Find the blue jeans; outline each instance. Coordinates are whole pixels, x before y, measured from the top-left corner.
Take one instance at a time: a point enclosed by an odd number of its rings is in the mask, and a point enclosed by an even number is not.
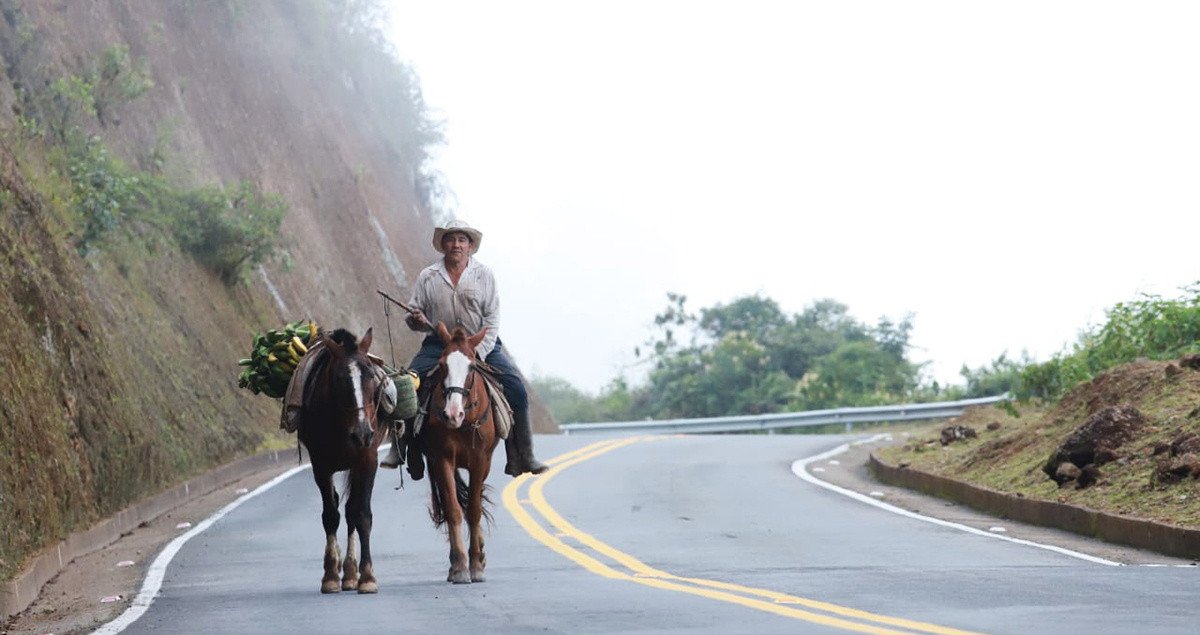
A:
[[[523,414],[528,408],[528,398],[525,386],[515,368],[502,351],[502,343],[498,338],[495,345],[484,361],[499,372],[499,378],[506,398],[515,415]],[[409,365],[409,369],[418,373],[424,382],[425,374],[435,367],[440,360],[445,349],[445,345],[437,336],[427,336],[423,341],[420,349]]]

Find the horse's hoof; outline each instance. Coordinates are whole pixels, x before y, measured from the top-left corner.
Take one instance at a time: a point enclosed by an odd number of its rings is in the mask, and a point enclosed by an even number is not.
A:
[[[357,579],[353,578],[345,578],[341,583],[341,590],[350,591],[355,590],[359,588],[359,583]]]
[[[374,594],[378,592],[378,586],[376,581],[367,581],[359,582],[357,586],[357,592],[360,594]]]
[[[476,572],[472,572],[470,577],[472,583],[481,583],[486,581],[485,573],[481,570]]]
[[[321,593],[326,594],[338,593],[342,590],[338,580],[327,580],[322,582]]]
[[[452,569],[448,576],[447,581],[456,584],[471,584],[471,579],[468,573],[465,569],[457,570]]]

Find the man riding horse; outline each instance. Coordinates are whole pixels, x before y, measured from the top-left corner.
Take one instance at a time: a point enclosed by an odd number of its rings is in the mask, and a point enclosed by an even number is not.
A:
[[[427,334],[409,368],[423,377],[438,364],[446,345],[436,335],[436,326],[440,321],[449,329],[462,328],[468,333],[477,333],[487,327],[487,334],[476,348],[477,357],[493,369],[513,412],[513,427],[505,442],[507,459],[505,473],[514,476],[528,473],[540,474],[549,468],[535,458],[532,446],[532,433],[526,389],[515,368],[505,354],[499,336],[499,300],[492,271],[473,257],[481,243],[482,233],[464,221],[453,220],[434,231],[433,246],[444,257],[423,270],[418,277],[409,304],[412,310],[405,318],[410,329]],[[419,439],[412,439],[412,426],[407,426],[403,437],[395,440],[388,454],[380,463],[381,467],[394,469],[403,463],[406,445],[409,473],[415,480],[423,477],[424,465],[419,449]],[[422,381],[419,403],[426,404],[425,393],[433,388],[433,382]]]

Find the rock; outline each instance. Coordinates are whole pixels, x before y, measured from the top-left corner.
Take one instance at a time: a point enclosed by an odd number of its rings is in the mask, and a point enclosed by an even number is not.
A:
[[[1053,478],[1061,487],[1068,483],[1076,480],[1082,474],[1082,470],[1073,464],[1068,462],[1062,462],[1057,468]]]
[[[1183,373],[1183,370],[1174,364],[1168,364],[1168,365],[1165,369],[1165,373],[1166,377],[1170,378],[1174,377]]]
[[[998,422],[993,421],[987,424],[986,429],[989,431],[993,431],[998,430],[1003,426]]]
[[[1117,460],[1119,457],[1115,451],[1103,445],[1098,445],[1094,455],[1094,463],[1097,467]]]
[[[1169,472],[1181,478],[1181,479],[1190,476],[1200,475],[1200,458],[1195,454],[1186,454],[1172,460],[1168,468]]]
[[[1152,483],[1159,484],[1172,484],[1177,483],[1189,477],[1200,478],[1200,457],[1190,453],[1172,459],[1168,458],[1159,462],[1152,475]]]
[[[1192,353],[1183,356],[1180,360],[1180,364],[1182,367],[1189,368],[1193,370],[1200,370],[1200,353]]]
[[[1097,463],[1096,455],[1098,448],[1104,448],[1110,452],[1131,439],[1134,432],[1144,425],[1145,417],[1129,403],[1105,408],[1092,415],[1063,442],[1052,454],[1043,466],[1043,472],[1061,486],[1063,482],[1057,477],[1059,465],[1068,462],[1080,468]]]
[[[1186,432],[1177,437],[1169,446],[1170,457],[1178,457],[1187,454],[1200,454],[1200,435],[1190,432]]]
[[[1076,479],[1076,485],[1077,489],[1083,489],[1099,481],[1101,474],[1099,467],[1094,464],[1090,464],[1081,468],[1081,473]]]
[[[940,439],[941,444],[945,446],[955,441],[962,440],[969,438],[976,438],[978,433],[972,428],[960,425],[951,425],[942,429]]]

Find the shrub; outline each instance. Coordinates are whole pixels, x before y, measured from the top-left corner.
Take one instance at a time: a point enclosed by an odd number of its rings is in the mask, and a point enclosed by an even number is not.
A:
[[[84,142],[68,147],[65,155],[67,172],[71,182],[71,209],[79,218],[83,228],[76,245],[81,253],[86,253],[92,244],[118,225],[127,207],[133,199],[139,180],[94,136]]]
[[[261,263],[274,254],[278,242],[279,230],[288,205],[278,196],[262,193],[247,179],[231,192],[210,188],[178,191],[156,180],[158,184],[156,197],[160,212],[170,225],[174,235],[182,248],[228,283],[238,280],[249,266]]]
[[[144,60],[133,61],[130,57],[128,46],[112,44],[105,48],[98,59],[93,62],[88,81],[91,87],[92,111],[103,125],[113,120],[112,109],[144,94],[154,86],[152,78]]]
[[[1056,399],[1075,386],[1112,367],[1140,359],[1169,359],[1188,352],[1200,351],[1200,283],[1183,288],[1185,296],[1174,299],[1166,299],[1156,295],[1145,294],[1138,300],[1118,304],[1106,312],[1106,322],[1097,328],[1091,328],[1084,331],[1070,353],[1062,352],[1043,364],[1030,364],[1021,372],[1017,396],[1021,401],[1033,398],[1050,400]]]

